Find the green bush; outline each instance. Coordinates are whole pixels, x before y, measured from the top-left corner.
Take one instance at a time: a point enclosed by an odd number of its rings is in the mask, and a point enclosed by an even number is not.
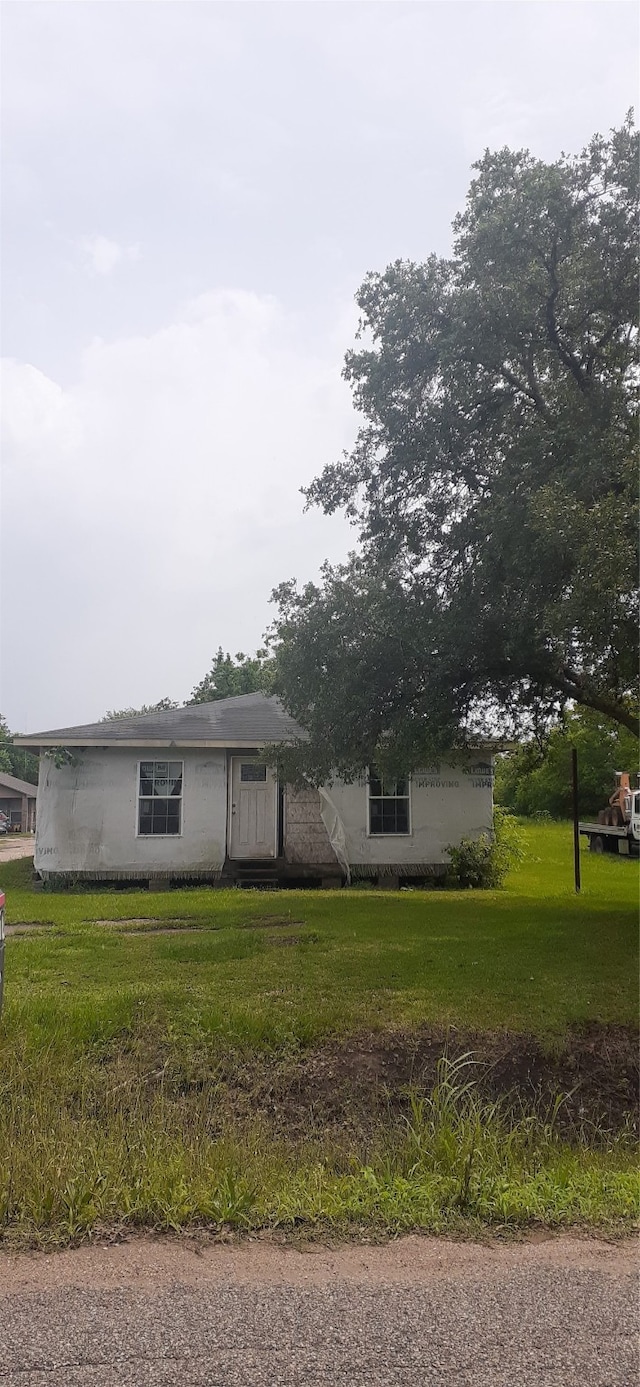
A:
[[[457,845],[448,845],[447,850],[450,857],[450,865],[447,877],[447,884],[460,888],[491,889],[501,887],[509,871],[522,861],[524,854],[523,835],[514,818],[498,806],[494,809],[493,824],[493,835],[483,834],[477,839],[465,838]]]

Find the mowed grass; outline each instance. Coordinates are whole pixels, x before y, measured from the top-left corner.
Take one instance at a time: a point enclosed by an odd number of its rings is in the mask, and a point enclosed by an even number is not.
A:
[[[482,1029],[507,1028],[551,1037],[562,1035],[568,1026],[589,1021],[635,1023],[638,1005],[637,936],[638,863],[582,853],[583,891],[574,895],[570,825],[528,826],[526,859],[501,891],[432,891],[252,892],[204,889],[59,895],[32,891],[26,861],[6,865],[7,922],[52,921],[54,928],[8,940],[5,1035],[18,1029],[48,1046],[59,1026],[66,1045],[75,1034],[80,1045],[134,1023],[141,1005],[180,1031],[204,1030],[236,1043],[276,1045],[293,1038],[305,1044],[326,1034],[387,1025],[442,1024]],[[170,933],[156,932],[162,921],[183,925]],[[96,924],[100,920],[137,922],[132,926]]]
[[[410,1118],[391,1113],[385,1125],[355,1134],[345,1112],[345,1135],[276,1131],[263,1116],[231,1112],[221,1073],[231,1065],[240,1088],[251,1091],[252,1076],[267,1055],[294,1064],[310,1047],[363,1030],[433,1026],[480,1032],[504,1029],[536,1035],[550,1048],[561,1046],[570,1028],[589,1024],[634,1025],[638,1017],[637,862],[583,854],[583,893],[574,896],[570,825],[528,825],[527,856],[501,892],[351,890],[265,893],[209,890],[59,894],[32,890],[29,862],[2,867],[8,922],[51,921],[50,928],[7,939],[5,1008],[0,1027],[0,1231],[7,1242],[74,1239],[107,1224],[179,1227],[195,1223],[349,1231],[471,1226],[627,1222],[638,1208],[633,1134],[569,1143],[558,1136],[551,1113],[514,1115],[480,1102],[468,1069],[445,1066],[433,1093],[415,1097]]]

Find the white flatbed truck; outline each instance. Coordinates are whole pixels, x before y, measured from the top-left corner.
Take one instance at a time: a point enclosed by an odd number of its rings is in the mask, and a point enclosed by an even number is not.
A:
[[[627,821],[617,824],[579,822],[579,834],[588,838],[590,851],[596,853],[606,852],[635,857],[640,856],[640,791],[634,791],[630,796],[629,816]]]

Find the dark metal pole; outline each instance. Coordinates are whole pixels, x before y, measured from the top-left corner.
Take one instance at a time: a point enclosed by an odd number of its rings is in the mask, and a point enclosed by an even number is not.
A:
[[[578,756],[575,746],[572,750],[572,788],[573,822],[574,860],[574,867],[575,889],[576,893],[580,893],[581,887],[580,854],[579,822],[578,805]]]

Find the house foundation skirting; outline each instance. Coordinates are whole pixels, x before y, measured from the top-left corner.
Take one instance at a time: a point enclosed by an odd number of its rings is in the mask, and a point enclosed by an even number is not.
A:
[[[54,884],[62,888],[69,887],[86,882],[118,883],[136,885],[148,884],[158,889],[165,885],[182,882],[187,883],[214,884],[221,882],[223,869],[197,869],[175,870],[162,872],[145,869],[61,872],[42,870],[36,871],[35,875],[46,884]]]
[[[248,886],[265,887],[304,887],[340,888],[344,883],[344,874],[338,863],[309,864],[295,863],[279,858],[256,862],[226,860],[222,868],[204,868],[163,871],[143,869],[60,872],[39,869],[34,875],[46,885],[62,890],[71,890],[91,882],[135,887],[145,886],[152,890],[161,890],[188,884],[218,887]],[[401,882],[444,878],[447,870],[446,864],[422,863],[417,864],[393,863],[389,864],[355,864],[351,866],[352,881],[371,881],[389,889],[397,889]]]
[[[416,864],[397,863],[393,864],[351,864],[351,870],[352,880],[391,877],[404,879],[413,878],[439,878],[445,876],[447,871],[447,865],[442,863],[420,863]]]

